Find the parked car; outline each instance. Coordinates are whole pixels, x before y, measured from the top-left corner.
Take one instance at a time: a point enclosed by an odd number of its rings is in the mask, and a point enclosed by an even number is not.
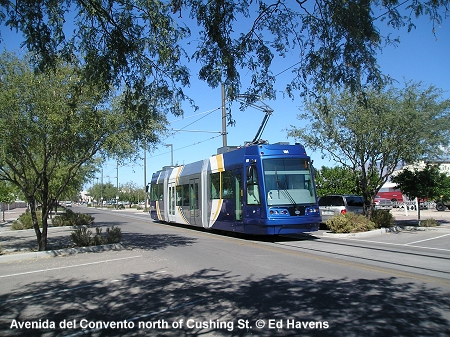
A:
[[[390,199],[386,198],[383,198],[377,195],[374,199],[373,204],[374,202],[374,208],[378,210],[385,210],[390,211],[393,207],[393,203]]]
[[[362,214],[364,210],[364,199],[362,196],[352,195],[327,195],[329,196],[324,196],[319,199],[319,207],[322,218],[322,222],[324,223],[330,218],[336,215],[343,214],[350,212]]]
[[[70,201],[66,201],[65,203],[65,207],[72,207],[72,202]]]

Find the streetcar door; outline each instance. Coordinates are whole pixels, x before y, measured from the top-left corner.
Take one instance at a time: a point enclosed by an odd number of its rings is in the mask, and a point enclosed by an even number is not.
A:
[[[248,220],[259,219],[261,216],[261,197],[259,189],[259,175],[256,166],[252,164],[247,167],[246,178],[246,190],[245,197],[246,203],[244,215]]]
[[[201,212],[199,208],[199,178],[193,178],[195,179],[190,179],[189,184],[189,200],[190,220],[190,224],[193,225],[201,225]]]
[[[175,183],[169,183],[168,186],[168,211],[168,218],[169,222],[174,222],[175,220],[175,212],[176,194],[175,196],[176,191],[175,187]]]
[[[234,231],[243,232],[243,194],[242,175],[241,171],[236,170],[234,173],[234,197],[233,197],[235,212],[235,216]]]
[[[243,196],[242,177],[241,173],[239,171],[235,171],[234,174],[234,194],[235,208],[235,218],[236,222],[242,222],[242,216]]]

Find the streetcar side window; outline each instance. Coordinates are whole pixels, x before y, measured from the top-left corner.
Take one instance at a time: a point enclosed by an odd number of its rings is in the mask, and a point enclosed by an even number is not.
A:
[[[177,185],[176,188],[176,205],[179,206],[189,206],[189,185]]]
[[[182,206],[188,206],[190,205],[189,196],[189,185],[187,184],[188,185],[183,185],[182,200]]]
[[[210,174],[210,185],[211,199],[220,199],[220,172],[216,173],[214,173]]]
[[[234,197],[234,179],[233,172],[231,171],[225,171],[223,172],[222,173],[222,198],[225,199],[233,199]]]
[[[156,185],[151,185],[150,195],[150,199],[151,201],[155,201],[162,200],[163,198],[163,188],[162,184],[154,184]]]
[[[182,206],[182,194],[183,194],[182,192],[183,186],[181,185],[177,185],[176,188],[176,206]]]

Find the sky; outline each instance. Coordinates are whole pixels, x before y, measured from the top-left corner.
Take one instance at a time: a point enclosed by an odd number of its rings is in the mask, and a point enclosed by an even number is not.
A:
[[[115,161],[110,161],[103,165],[103,183],[111,182],[115,186],[118,174],[119,186],[128,182],[133,182],[140,186],[144,186],[144,174],[147,184],[151,179],[151,175],[163,167],[171,164],[171,154],[173,154],[173,164],[181,165],[205,159],[217,153],[217,149],[222,146],[221,88],[211,88],[196,78],[195,69],[199,67],[193,64],[191,86],[185,89],[186,94],[194,99],[199,109],[195,111],[189,109],[188,104],[183,117],[167,116],[170,123],[169,129],[184,131],[173,132],[172,136],[162,140],[162,144],[158,145],[156,149],[146,154],[146,174],[144,170],[144,160],[120,166],[117,171]],[[402,85],[405,80],[422,81],[425,86],[433,85],[445,91],[444,97],[450,98],[450,18],[446,18],[433,36],[432,25],[426,17],[415,21],[416,28],[408,33],[406,28],[392,32],[394,36],[399,36],[401,42],[397,47],[391,46],[385,47],[378,57],[378,63],[382,72],[394,78]],[[292,125],[300,127],[304,122],[297,119],[297,115],[302,111],[302,102],[300,98],[292,99],[285,97],[281,93],[290,79],[290,72],[286,71],[277,78],[276,88],[279,92],[276,100],[263,101],[274,110],[261,137],[270,143],[287,142],[293,144],[295,140],[287,137],[287,129]],[[264,117],[264,112],[251,107],[242,112],[239,108],[239,103],[233,103],[231,110],[235,125],[227,128],[227,146],[243,145],[245,141],[249,141],[253,139]],[[2,50],[17,50],[22,37],[1,26],[0,28],[3,40],[0,44]],[[274,59],[275,72],[287,69],[296,63],[295,55],[291,54],[287,59]],[[315,167],[327,166],[332,167],[337,164],[306,148],[307,152],[314,161]],[[96,177],[88,187],[92,184],[101,182],[101,172]],[[382,22],[380,28],[383,34]]]

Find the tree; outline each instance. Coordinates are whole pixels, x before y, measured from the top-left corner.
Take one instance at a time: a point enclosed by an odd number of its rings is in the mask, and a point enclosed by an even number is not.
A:
[[[354,94],[347,90],[340,92],[336,91],[322,97],[322,102],[310,101],[306,106],[306,112],[299,115],[299,119],[307,119],[312,123],[301,128],[292,126],[288,135],[299,139],[307,146],[315,150],[320,150],[324,156],[328,156],[339,164],[361,173],[360,181],[361,191],[366,201],[372,200],[397,167],[404,162],[415,162],[423,158],[436,158],[450,142],[450,120],[449,116],[450,100],[442,99],[442,91],[431,86],[423,89],[421,84],[410,84],[401,89],[389,87],[382,91],[370,90],[363,96]]]
[[[339,166],[331,168],[323,166],[322,165],[322,169],[316,171],[315,179],[317,192],[319,196],[322,196],[332,194],[360,194],[357,182],[359,177],[358,172],[356,172],[347,167],[339,167]]]
[[[357,92],[366,82],[379,87],[385,80],[377,66],[376,55],[385,45],[399,43],[398,39],[391,39],[391,34],[381,35],[379,26],[399,29],[406,26],[408,30],[414,29],[414,18],[425,15],[431,19],[433,32],[447,14],[449,0],[434,1],[408,0],[404,3],[397,0],[382,1],[370,0],[329,1],[319,0],[313,2],[282,0],[267,3],[263,0],[214,0],[210,1],[190,0],[158,0],[154,1],[132,0],[111,1],[79,0],[1,1],[0,23],[24,34],[24,44],[32,54],[40,56],[36,60],[41,69],[49,66],[54,67],[61,57],[70,62],[77,60],[83,65],[82,80],[96,83],[106,91],[113,87],[124,87],[123,104],[133,106],[135,97],[157,97],[167,112],[181,113],[181,101],[187,98],[182,89],[189,84],[191,76],[187,64],[192,59],[200,64],[199,77],[213,87],[226,83],[232,95],[241,92],[241,69],[246,74],[250,71],[252,75],[247,93],[271,98],[275,96],[274,83],[276,78],[271,67],[276,55],[283,58],[288,54],[299,54],[298,62],[292,68],[292,81],[285,87],[290,96],[297,90],[314,95],[324,89],[345,86]]]
[[[119,189],[120,191],[119,196],[120,200],[123,200],[128,201],[132,203],[137,203],[141,201],[146,201],[145,196],[146,194],[145,189],[139,186],[135,183],[131,181],[121,185]]]
[[[99,183],[100,184],[95,184],[88,189],[89,195],[94,198],[97,202],[97,203],[101,203],[103,201],[109,201],[113,199],[115,200],[117,193],[117,187],[112,184],[113,183],[108,182],[103,184]]]
[[[424,168],[420,168],[416,167],[411,170],[409,168],[405,168],[391,178],[392,182],[397,184],[396,188],[400,189],[402,193],[406,195],[411,199],[417,198],[419,203],[418,208],[418,220],[420,225],[420,199],[436,199],[441,197],[450,195],[450,177],[443,173],[441,173],[439,165],[435,165],[427,163]]]
[[[154,139],[160,123],[164,123],[165,117],[152,109],[146,113],[146,117],[136,123],[140,110],[124,109],[111,102],[110,97],[89,82],[84,82],[80,76],[78,67],[61,62],[50,72],[36,72],[30,65],[29,60],[21,60],[11,54],[3,53],[0,58],[0,180],[8,181],[19,188],[31,207],[31,213],[39,250],[45,250],[47,246],[47,220],[51,206],[58,200],[92,177],[97,161],[96,156],[106,156],[115,153],[124,154],[135,150],[133,142]],[[39,202],[42,210],[42,230],[39,228],[35,209]],[[143,135],[139,132],[143,129],[148,131]],[[140,104],[137,98],[134,103]]]

